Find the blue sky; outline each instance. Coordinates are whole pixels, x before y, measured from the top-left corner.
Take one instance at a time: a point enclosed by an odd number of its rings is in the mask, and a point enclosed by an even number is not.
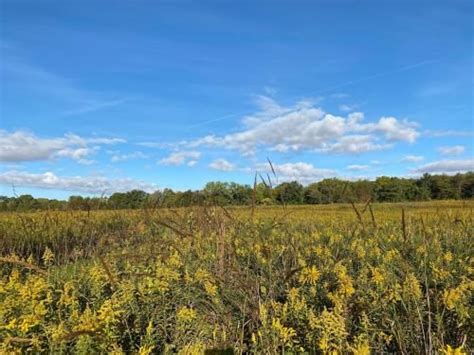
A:
[[[298,180],[304,184],[327,177],[372,178],[382,175],[416,176],[425,172],[450,174],[474,169],[473,150],[473,6],[471,1],[321,1],[235,2],[67,1],[1,1],[1,28],[0,195],[30,193],[36,196],[64,198],[72,194],[96,195],[139,188],[150,191],[167,187],[180,190],[201,188],[207,181],[220,180],[252,184],[254,172],[268,170],[267,157],[273,161],[280,181]]]

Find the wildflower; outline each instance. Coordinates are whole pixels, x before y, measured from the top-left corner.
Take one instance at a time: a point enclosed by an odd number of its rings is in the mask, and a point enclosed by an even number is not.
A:
[[[184,323],[189,323],[195,320],[197,316],[197,314],[195,310],[191,308],[184,306],[178,310],[177,315],[178,321]]]
[[[364,342],[359,342],[355,348],[353,348],[353,351],[354,355],[370,355],[370,347],[367,341],[362,341]]]
[[[279,319],[272,319],[272,327],[277,333],[284,344],[285,344],[289,343],[294,336],[296,336],[296,332],[293,328],[289,327],[286,327],[282,325]]]
[[[441,352],[446,355],[462,355],[467,354],[467,353],[463,351],[463,347],[462,346],[455,348],[453,348],[449,345],[448,345],[443,349],[442,348]]]
[[[332,351],[341,351],[341,345],[344,340],[348,334],[346,330],[345,321],[340,309],[335,308],[334,310],[330,311],[324,309],[320,316],[317,320],[316,324],[316,328],[320,331],[320,336],[318,342],[319,348],[325,353]]]
[[[260,304],[259,307],[259,313],[260,319],[262,323],[265,323],[267,319],[268,313],[267,309],[264,304]]]
[[[138,350],[138,354],[141,355],[147,355],[152,354],[154,347],[153,345],[142,345]]]
[[[108,299],[101,306],[98,312],[98,320],[104,324],[107,325],[113,324],[113,323],[117,322],[123,311],[118,308],[118,306],[113,304],[112,300]]]
[[[445,253],[444,256],[444,260],[448,263],[449,263],[453,260],[453,256],[451,252],[449,251]]]
[[[462,297],[462,290],[459,286],[458,288],[450,289],[444,291],[443,296],[443,301],[447,308],[447,309],[451,310],[455,308],[457,304]]]
[[[45,265],[49,266],[53,264],[54,262],[54,254],[49,247],[46,247],[44,252],[42,256],[42,259]]]
[[[211,276],[209,272],[201,268],[199,268],[195,273],[194,277],[196,281],[201,282],[203,282],[211,279]]]
[[[411,296],[415,299],[420,299],[422,295],[422,290],[421,292],[420,284],[416,277],[413,273],[409,273],[406,277],[403,287],[405,293],[405,297],[407,298]]]
[[[338,275],[339,281],[339,285],[340,285],[339,289],[339,293],[346,297],[350,297],[355,291],[351,277],[344,272],[345,273],[341,273]]]
[[[178,353],[180,355],[197,355],[204,354],[206,347],[203,343],[198,341],[197,343],[189,344],[183,347]]]
[[[298,288],[294,288],[293,286],[288,292],[288,297],[290,301],[292,304],[296,302],[298,295]]]
[[[209,281],[205,281],[204,283],[204,287],[206,292],[209,296],[214,297],[217,295],[217,286],[216,286],[212,283]]]
[[[378,286],[382,286],[385,279],[383,275],[379,269],[377,268],[372,268],[372,281]]]
[[[306,284],[315,285],[318,280],[320,276],[320,273],[316,266],[311,266],[313,267],[306,267],[302,270],[300,275],[299,280],[301,283]]]

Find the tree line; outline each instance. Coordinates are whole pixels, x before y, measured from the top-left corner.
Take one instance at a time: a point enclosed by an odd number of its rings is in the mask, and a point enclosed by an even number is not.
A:
[[[350,181],[334,178],[326,179],[304,186],[295,181],[287,182],[272,186],[272,181],[261,178],[259,182],[255,182],[254,186],[223,182],[210,182],[201,190],[174,191],[167,188],[150,194],[140,190],[134,190],[122,193],[115,193],[108,197],[93,197],[71,196],[67,201],[34,197],[30,195],[23,195],[16,197],[0,196],[0,211],[70,210],[125,209],[132,209],[162,207],[184,207],[211,204],[228,205],[248,205],[254,203],[261,205],[284,204],[321,204],[359,202],[365,202],[370,199],[375,202],[388,202],[421,201],[451,199],[472,199],[474,195],[474,172],[450,176],[425,174],[419,178],[380,177],[374,180],[364,180]]]

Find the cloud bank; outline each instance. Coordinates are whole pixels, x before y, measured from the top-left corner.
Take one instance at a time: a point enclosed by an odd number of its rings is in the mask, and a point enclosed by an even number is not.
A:
[[[158,189],[156,185],[141,181],[127,178],[117,179],[111,179],[104,177],[84,177],[80,176],[66,177],[58,176],[51,172],[47,172],[40,174],[31,173],[20,171],[9,171],[0,174],[0,184],[17,186],[22,187],[29,187],[60,190],[98,194],[110,194],[116,192],[124,192],[136,189],[142,190],[148,192],[152,192]]]
[[[413,171],[417,173],[445,174],[462,173],[470,171],[474,171],[474,159],[468,159],[464,160],[445,160],[435,161],[424,165],[419,167]]]
[[[295,163],[273,164],[273,168],[278,178],[278,182],[297,181],[305,185],[326,178],[333,177],[337,175],[336,171],[330,169],[318,168],[309,163],[301,162],[297,162]],[[257,164],[257,170],[270,174],[272,177],[272,171],[270,165],[267,163]]]
[[[402,142],[414,143],[419,136],[416,122],[402,120],[389,116],[384,116],[373,122],[364,122],[364,114],[360,112],[349,113],[346,117],[330,114],[314,106],[311,101],[301,101],[290,107],[283,107],[270,98],[261,96],[259,103],[260,111],[253,115],[244,117],[243,122],[244,128],[236,132],[221,136],[217,135],[208,135],[193,141],[182,143],[190,147],[218,147],[239,151],[245,155],[252,155],[256,153],[257,148],[262,147],[279,152],[298,151],[308,151],[345,154],[354,154],[385,149],[391,147],[395,142]]]
[[[61,158],[69,158],[81,163],[85,163],[90,162],[86,158],[94,153],[102,145],[109,145],[123,143],[127,141],[117,138],[110,138],[98,137],[86,138],[71,134],[67,134],[62,137],[50,138],[41,138],[31,133],[23,131],[8,132],[0,129],[0,161],[5,162],[20,162],[50,160]]]

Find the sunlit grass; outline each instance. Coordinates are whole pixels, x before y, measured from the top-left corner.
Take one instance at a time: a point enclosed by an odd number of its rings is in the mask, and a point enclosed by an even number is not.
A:
[[[268,207],[227,209],[222,207],[120,211],[9,213],[0,215],[1,270],[0,293],[0,353],[27,351],[61,353],[160,353],[165,352],[202,353],[207,349],[231,349],[235,352],[268,353],[296,352],[319,353],[355,353],[360,354],[388,352],[423,353],[442,351],[472,352],[474,272],[472,202],[447,201],[432,203]]]

